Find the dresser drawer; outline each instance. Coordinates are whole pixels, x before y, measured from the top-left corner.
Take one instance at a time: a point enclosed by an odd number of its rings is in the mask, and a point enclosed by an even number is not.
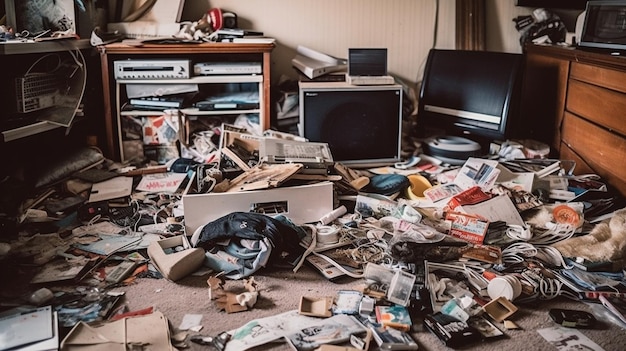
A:
[[[624,93],[626,92],[626,72],[596,66],[572,61],[570,69],[570,79],[573,79],[599,86]]]
[[[626,163],[626,139],[601,127],[591,123],[582,118],[565,111],[564,115],[562,129],[562,143],[585,162],[595,173],[603,177],[611,184],[621,191],[622,194],[626,194],[626,167],[622,166]],[[567,149],[561,146],[561,157],[567,157]],[[575,173],[580,174],[578,169]],[[586,170],[585,166],[582,170]]]
[[[570,78],[568,88],[566,103],[566,110],[623,135],[626,135],[626,113],[626,94],[594,85]]]

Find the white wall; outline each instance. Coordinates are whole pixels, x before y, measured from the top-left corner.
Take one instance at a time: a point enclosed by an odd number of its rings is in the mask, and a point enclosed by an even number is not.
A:
[[[387,47],[390,72],[408,82],[414,82],[421,79],[424,62],[429,49],[433,46],[436,10],[439,3],[439,29],[437,33],[437,47],[446,48],[454,48],[454,0],[276,0],[210,0],[210,8],[217,7],[237,13],[240,27],[262,31],[266,35],[277,39],[277,46],[272,55],[272,77],[275,82],[283,74],[294,78],[297,76],[289,61],[294,57],[296,46],[302,45],[338,57],[347,57],[348,49],[352,47]],[[208,5],[202,1],[187,0],[183,19],[199,18]]]
[[[423,73],[423,67],[429,49],[434,46],[438,48],[455,48],[455,0],[209,0],[186,0],[182,19],[191,20],[199,19],[207,9],[216,7],[237,13],[240,27],[262,31],[266,35],[277,39],[277,46],[272,55],[272,79],[275,83],[281,75],[297,77],[290,63],[299,44],[334,56],[346,58],[349,47],[388,47],[390,72],[409,83],[419,82]],[[515,6],[516,0],[486,0],[486,50],[520,53],[519,35],[512,18],[531,14],[533,9]],[[434,20],[438,11],[438,21]]]

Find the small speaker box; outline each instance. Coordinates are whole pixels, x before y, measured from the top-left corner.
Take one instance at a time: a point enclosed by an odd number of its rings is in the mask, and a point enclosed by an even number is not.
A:
[[[392,164],[401,160],[402,92],[402,87],[396,84],[380,86],[356,86],[341,82],[299,82],[299,102],[300,112],[299,135],[313,142],[325,142],[329,145],[334,161],[353,167],[373,167]]]

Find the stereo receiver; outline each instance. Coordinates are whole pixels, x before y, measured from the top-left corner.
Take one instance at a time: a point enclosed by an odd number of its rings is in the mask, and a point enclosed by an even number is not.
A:
[[[114,75],[116,79],[148,79],[190,79],[190,60],[121,60],[114,62]]]
[[[205,62],[203,63],[196,63],[194,66],[194,73],[197,75],[222,75],[255,74],[262,74],[261,62]]]

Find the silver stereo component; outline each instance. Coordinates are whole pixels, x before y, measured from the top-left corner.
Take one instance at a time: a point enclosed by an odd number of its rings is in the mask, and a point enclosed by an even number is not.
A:
[[[145,79],[149,80],[154,79],[189,79],[191,65],[189,60],[121,60],[114,62],[114,75],[115,79],[136,79],[138,80]]]
[[[206,62],[204,63],[196,63],[194,66],[194,73],[197,75],[225,75],[248,74],[262,74],[262,67],[260,62]]]

